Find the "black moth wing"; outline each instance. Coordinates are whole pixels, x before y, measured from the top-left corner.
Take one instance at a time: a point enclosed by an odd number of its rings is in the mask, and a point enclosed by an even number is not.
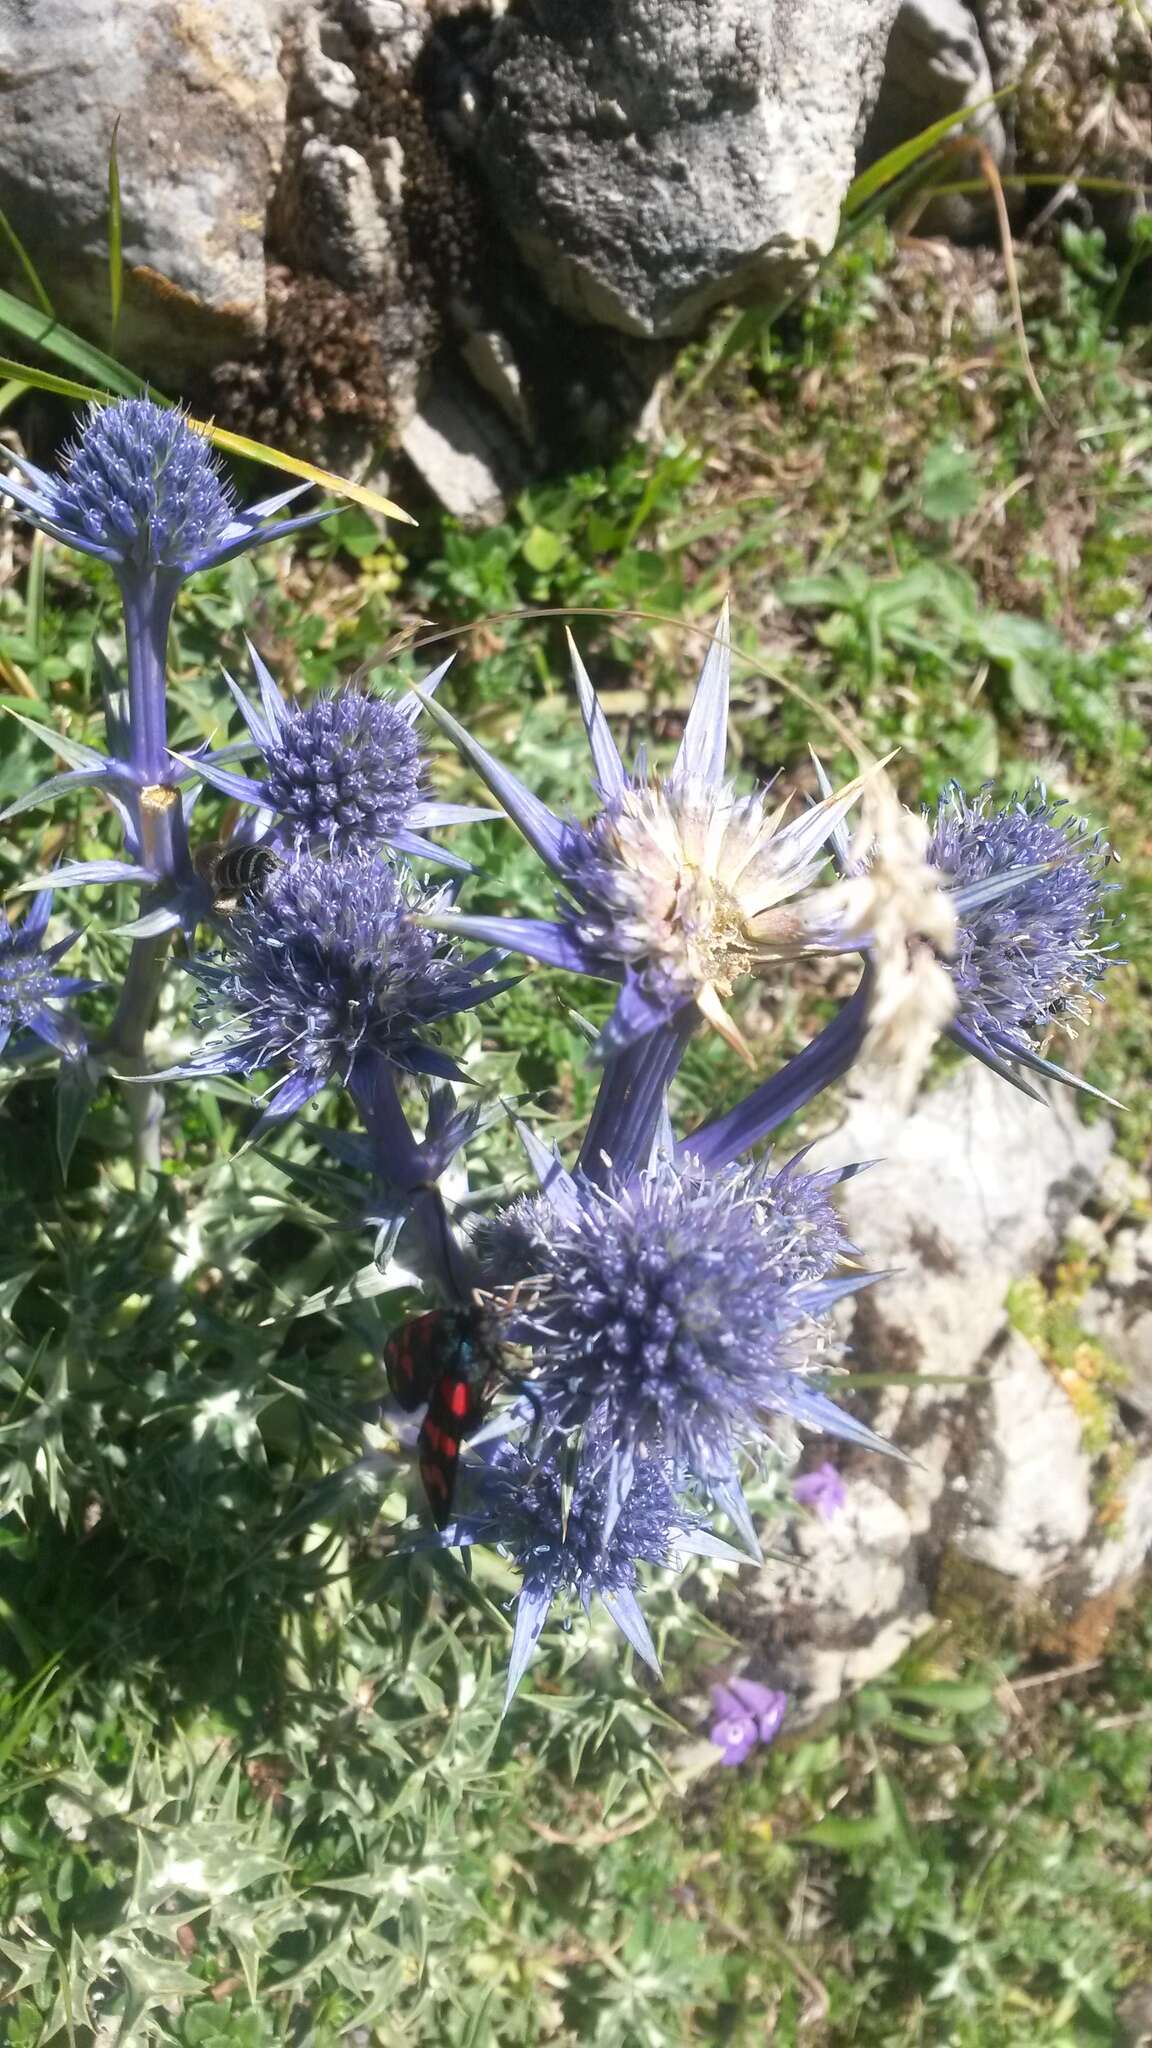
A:
[[[435,1385],[444,1373],[446,1350],[450,1357],[456,1348],[455,1318],[443,1309],[432,1309],[409,1319],[389,1337],[384,1347],[383,1358],[391,1393],[403,1409],[410,1411],[428,1401]]]

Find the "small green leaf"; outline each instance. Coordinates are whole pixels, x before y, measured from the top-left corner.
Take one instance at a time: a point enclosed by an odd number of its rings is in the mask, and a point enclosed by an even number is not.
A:
[[[534,525],[529,531],[522,543],[521,550],[524,558],[532,569],[542,574],[548,574],[556,567],[565,553],[567,544],[563,536],[542,525]]]
[[[926,518],[940,524],[954,523],[968,515],[979,504],[982,493],[971,454],[968,450],[953,443],[938,443],[926,453],[921,473],[921,510]]]

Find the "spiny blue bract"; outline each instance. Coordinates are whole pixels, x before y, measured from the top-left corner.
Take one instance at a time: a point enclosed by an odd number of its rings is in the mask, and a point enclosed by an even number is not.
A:
[[[561,1210],[545,1196],[523,1199],[490,1226],[482,1241],[489,1273],[499,1282],[539,1281],[531,1303],[515,1313],[514,1340],[531,1346],[535,1369],[532,1383],[550,1423],[561,1431],[598,1428],[625,1471],[640,1453],[663,1455],[704,1481],[729,1476],[739,1442],[757,1429],[766,1408],[787,1407],[787,1381],[820,1347],[816,1319],[827,1304],[816,1290],[848,1247],[823,1177],[787,1169],[775,1175],[760,1165],[710,1176],[689,1160],[677,1168],[666,1162],[626,1183],[601,1188],[577,1176],[574,1203]]]
[[[959,1021],[979,1034],[1031,1043],[1065,1012],[1082,1013],[1082,997],[1101,979],[1109,963],[1098,947],[1107,884],[1101,879],[1109,853],[1105,842],[1036,783],[1026,796],[1002,807],[994,806],[987,790],[969,800],[955,784],[944,791],[937,806],[929,857],[939,869],[963,885],[1050,859],[1055,865],[985,905],[961,914],[956,955],[950,967],[960,999]]]
[[[673,1469],[663,1460],[643,1460],[637,1466],[627,1498],[608,1525],[612,1504],[600,1445],[593,1441],[564,1510],[568,1452],[562,1439],[546,1439],[534,1457],[519,1447],[503,1444],[469,1468],[471,1507],[440,1535],[442,1542],[465,1545],[479,1542],[496,1547],[510,1557],[522,1575],[505,1697],[506,1708],[529,1662],[555,1597],[573,1593],[587,1610],[598,1597],[634,1650],[659,1673],[657,1655],[634,1592],[639,1562],[668,1568],[692,1552],[738,1560],[740,1555],[710,1533],[703,1522],[678,1500]]]
[[[319,839],[336,852],[379,843],[403,826],[418,797],[421,772],[421,750],[410,720],[389,700],[354,689],[320,696],[307,707],[290,707],[265,750],[264,800],[283,819],[287,835],[301,845]]]
[[[438,1019],[476,1004],[502,987],[477,981],[487,961],[460,962],[431,934],[410,924],[409,911],[424,899],[404,888],[395,870],[372,856],[326,859],[305,855],[275,873],[261,895],[232,922],[226,959],[196,963],[210,1006],[225,1019],[225,1037],[193,1061],[194,1071],[250,1071],[288,1066],[291,1075],[268,1103],[267,1116],[288,1116],[333,1077],[345,1082],[358,1055],[372,1053],[411,1070],[456,1077],[457,1067],[427,1036]]]
[[[65,475],[52,481],[54,506],[60,526],[78,528],[86,537],[138,567],[184,571],[221,540],[233,517],[234,501],[219,475],[210,442],[190,428],[180,413],[144,399],[131,399],[103,408],[93,408],[69,457]]]
[[[0,1054],[5,1050],[14,1031],[30,1031],[46,1043],[69,1055],[83,1050],[83,1032],[72,1017],[51,1006],[73,994],[90,989],[93,984],[79,977],[58,977],[53,970],[80,935],[74,932],[45,950],[43,943],[52,903],[50,891],[36,896],[21,928],[14,928],[0,915]]]

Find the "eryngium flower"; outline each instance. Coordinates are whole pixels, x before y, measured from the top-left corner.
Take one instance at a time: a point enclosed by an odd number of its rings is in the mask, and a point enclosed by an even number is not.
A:
[[[19,930],[13,927],[0,915],[0,1054],[7,1049],[14,1033],[29,1032],[68,1057],[84,1051],[84,1035],[73,1016],[54,1007],[72,995],[90,990],[94,984],[84,978],[56,976],[54,968],[80,937],[73,932],[46,949],[42,944],[52,908],[51,891],[37,894]],[[12,1049],[21,1049],[18,1039]]]
[[[1037,782],[1024,797],[996,806],[987,790],[970,800],[953,784],[940,796],[928,856],[954,883],[959,906],[958,942],[950,970],[961,1004],[950,1035],[1001,1071],[1015,1062],[1056,1078],[1073,1079],[1038,1053],[1038,1045],[1052,1027],[1086,1015],[1085,1001],[1110,964],[1100,944],[1104,897],[1111,886],[1102,879],[1110,854],[1106,843]],[[977,893],[980,884],[1044,862],[1053,864],[986,902],[964,908],[965,893]]]
[[[524,1284],[510,1334],[533,1351],[532,1393],[552,1426],[561,1433],[584,1431],[608,1460],[608,1525],[645,1457],[664,1458],[715,1492],[730,1485],[737,1453],[773,1411],[855,1435],[861,1428],[803,1381],[803,1373],[827,1347],[824,1313],[838,1296],[867,1284],[867,1276],[833,1272],[851,1249],[829,1195],[835,1177],[758,1165],[710,1176],[689,1158],[677,1167],[666,1160],[623,1184],[612,1178],[605,1187],[553,1170],[540,1197],[523,1198],[486,1229],[480,1246],[491,1285]]]
[[[762,795],[739,796],[725,776],[730,657],[726,609],[702,670],[676,759],[667,777],[627,774],[582,663],[572,648],[577,689],[603,809],[585,828],[559,819],[436,703],[428,707],[563,886],[556,921],[446,915],[439,927],[518,951],[551,965],[620,982],[623,990],[604,1035],[603,1050],[619,1053],[691,1006],[749,1059],[748,1047],[723,1006],[739,979],[810,950],[841,950],[819,882],[828,843],[863,788],[863,777],[789,820],[787,801],[770,813]]]
[[[422,835],[426,828],[492,817],[495,813],[468,805],[432,801],[421,797],[423,758],[413,725],[422,707],[415,695],[399,701],[350,684],[318,695],[309,705],[288,705],[256,649],[248,648],[260,694],[259,709],[227,678],[251,733],[265,760],[262,774],[249,776],[224,763],[224,756],[198,756],[195,771],[230,797],[275,814],[268,843],[295,851],[323,847],[334,853],[373,850],[384,843],[401,852],[461,867],[468,867]],[[445,664],[422,684],[425,692],[434,691],[449,664]]]
[[[210,1009],[225,1019],[223,1035],[190,1063],[189,1072],[239,1072],[283,1068],[290,1070],[267,1102],[262,1124],[288,1117],[332,1079],[347,1083],[356,1060],[378,1056],[410,1071],[457,1079],[459,1069],[435,1041],[435,1025],[448,1015],[471,1008],[508,985],[478,979],[491,960],[460,961],[445,945],[408,921],[412,901],[395,869],[372,857],[347,856],[330,861],[307,855],[275,872],[260,895],[231,921],[225,958],[195,964]]]
[[[115,566],[122,582],[165,573],[178,579],[202,568],[229,559],[253,544],[311,523],[320,513],[314,512],[269,526],[263,523],[308,486],[297,487],[241,510],[221,478],[211,443],[176,410],[145,399],[125,399],[104,407],[93,404],[58,476],[12,454],[22,478],[0,477],[0,487],[45,533]]]
[[[505,1698],[505,1711],[529,1662],[555,1598],[575,1594],[587,1612],[598,1597],[634,1650],[659,1673],[659,1663],[635,1593],[638,1563],[679,1568],[685,1554],[703,1554],[743,1562],[742,1554],[711,1534],[703,1522],[678,1499],[670,1465],[646,1459],[637,1465],[629,1495],[606,1538],[608,1502],[606,1482],[593,1461],[586,1461],[565,1509],[566,1446],[553,1438],[534,1457],[520,1447],[504,1444],[468,1466],[469,1506],[440,1536],[443,1543],[458,1545],[481,1543],[497,1548],[512,1560],[522,1576]]]

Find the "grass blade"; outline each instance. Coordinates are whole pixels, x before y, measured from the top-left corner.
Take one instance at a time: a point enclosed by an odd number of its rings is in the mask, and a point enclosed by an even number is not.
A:
[[[411,515],[376,491],[343,478],[304,459],[292,456],[232,431],[189,417],[189,425],[206,435],[222,451],[271,466],[311,482],[319,488],[349,500],[384,517],[414,526],[418,523]]]
[[[144,382],[112,357],[84,340],[57,320],[46,321],[42,312],[5,290],[0,290],[0,328],[5,327],[83,376],[98,387],[96,395],[109,392],[122,397],[134,397],[143,394],[146,388]],[[16,373],[31,380],[31,373],[22,365],[16,365]]]
[[[44,600],[46,545],[44,534],[38,530],[33,533],[27,574],[25,630],[32,649],[32,656],[29,666],[30,675],[38,680],[43,650]]]
[[[849,219],[871,198],[907,170],[915,166],[958,127],[984,108],[993,105],[1017,91],[1022,81],[1016,81],[939,119],[911,138],[887,152],[853,180],[844,199],[843,214]]]
[[[0,208],[0,233],[8,243],[20,266],[36,301],[44,315],[51,320],[54,316],[54,307],[32,260],[7,216]]]
[[[201,432],[221,450],[313,482],[318,488],[362,506],[382,516],[415,526],[412,516],[379,493],[311,463],[210,423],[189,418],[189,425]],[[108,391],[0,357],[0,376],[79,402],[109,403]],[[150,395],[156,403],[167,405],[173,403],[154,391]]]
[[[108,248],[109,282],[110,334],[114,343],[120,319],[123,283],[121,194],[117,148],[117,139],[120,115],[113,124],[108,166]]]

